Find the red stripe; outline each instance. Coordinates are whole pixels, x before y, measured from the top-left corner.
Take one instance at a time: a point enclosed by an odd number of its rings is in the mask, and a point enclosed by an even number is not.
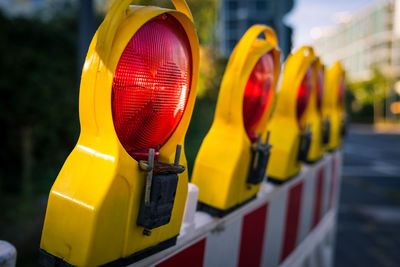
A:
[[[250,266],[260,266],[261,262],[262,252],[264,240],[264,235],[266,226],[267,210],[268,206],[266,204],[251,212],[244,216],[242,224],[241,240],[240,247],[239,262],[238,267]]]
[[[325,169],[323,165],[318,171],[317,176],[317,180],[315,186],[315,191],[313,209],[313,215],[312,220],[311,229],[315,229],[316,224],[317,226],[321,218],[322,199],[324,182],[324,177]]]
[[[282,246],[281,253],[280,263],[282,263],[287,256],[294,250],[297,240],[299,224],[301,203],[302,199],[302,195],[304,182],[300,180],[300,182],[292,187],[289,192],[286,210],[286,216],[285,225],[284,238]]]
[[[330,193],[329,204],[329,209],[331,209],[333,207],[335,191],[336,191],[336,187],[337,181],[336,183],[337,177],[337,161],[336,157],[333,157],[332,160],[332,164],[331,181]]]
[[[197,267],[201,267],[203,266],[205,247],[206,239],[203,239],[174,255],[166,260],[156,265],[158,267],[182,267],[186,266]]]

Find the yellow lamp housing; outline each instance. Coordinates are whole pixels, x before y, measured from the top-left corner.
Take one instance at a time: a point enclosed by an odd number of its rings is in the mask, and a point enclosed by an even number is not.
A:
[[[344,130],[345,109],[344,105],[345,91],[345,72],[340,62],[336,62],[326,73],[326,88],[323,100],[323,116],[325,120],[329,121],[330,127],[329,139],[326,145],[326,150],[331,151],[335,150],[341,145],[342,133]]]
[[[130,0],[115,1],[91,42],[82,73],[79,102],[81,133],[77,144],[68,157],[50,191],[40,246],[41,264],[47,266],[73,265],[73,266],[99,266],[107,263],[125,265],[175,244],[177,235],[179,234],[187,195],[188,177],[184,152],[179,163],[179,145],[183,145],[196,97],[196,83],[198,78],[198,41],[192,17],[185,0],[173,0],[176,10],[160,8],[158,7],[130,6]],[[182,108],[180,120],[161,146],[151,147],[144,154],[148,157],[141,160],[133,159],[132,152],[126,150],[117,132],[112,104],[117,96],[114,92],[116,73],[120,61],[137,32],[156,19],[158,24],[164,25],[160,20],[177,25],[176,29],[170,31],[184,37],[187,52],[187,69],[191,69],[186,87],[186,105],[183,97],[179,102]],[[154,65],[154,62],[132,61],[122,62],[124,64],[135,68],[140,65],[143,69],[149,67],[151,78],[171,83],[171,75],[168,75],[168,68],[174,68],[174,62],[166,60],[165,65]],[[149,89],[152,95],[157,89],[162,93],[168,85],[163,86],[155,83],[151,87],[123,84],[123,92],[147,92]],[[164,53],[182,61],[181,53]],[[144,71],[131,74],[143,80]],[[157,43],[162,51],[167,44],[163,44],[164,39]],[[134,101],[123,96],[119,101]],[[146,112],[161,112],[159,105],[157,111],[147,109]],[[153,44],[157,36],[149,34]],[[152,69],[145,64],[153,62]],[[149,46],[142,45],[146,50]]]
[[[301,161],[305,161],[307,156],[309,147],[311,140],[311,135],[308,125],[306,128],[306,117],[309,100],[315,78],[313,69],[316,59],[313,49],[305,46],[299,49],[296,53],[289,55],[286,61],[274,112],[267,128],[271,135],[270,140],[272,146],[271,153],[267,170],[268,180],[275,183],[282,183],[297,174],[300,170],[302,165]]]
[[[322,158],[324,153],[324,145],[326,141],[326,129],[330,129],[328,125],[326,125],[326,121],[322,120],[322,102],[324,87],[325,75],[324,71],[324,67],[319,58],[317,57],[314,64],[314,85],[310,97],[309,104],[307,108],[306,115],[306,125],[310,125],[311,133],[312,137],[307,157],[306,162],[311,163],[315,162]]]
[[[266,126],[270,113],[274,93],[280,70],[279,65],[280,51],[277,47],[278,43],[275,33],[272,29],[264,25],[254,25],[248,29],[233,51],[228,62],[225,73],[222,80],[213,123],[200,148],[195,163],[191,181],[199,187],[199,198],[198,209],[205,211],[214,216],[222,217],[248,201],[255,197],[265,176],[265,170],[269,154],[269,145],[260,140],[267,140]],[[250,99],[260,101],[265,104],[256,117],[259,119],[254,122],[250,131],[249,121],[256,118],[252,116],[246,121],[245,116],[249,114],[244,109]],[[258,92],[265,95],[253,97],[246,95],[248,88],[254,88],[249,85],[253,78],[259,80],[263,87]],[[269,71],[260,71],[263,61],[268,56],[270,65]],[[266,38],[259,38],[263,33]]]

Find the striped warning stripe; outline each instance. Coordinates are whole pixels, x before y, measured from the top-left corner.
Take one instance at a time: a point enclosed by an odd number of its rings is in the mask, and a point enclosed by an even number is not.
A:
[[[240,249],[240,245],[239,241],[241,237],[242,221],[241,217],[231,221],[224,224],[224,226],[211,232],[207,237],[207,243],[205,257],[205,262],[204,266],[236,266],[238,261],[239,253]],[[216,251],[219,254],[216,257]]]
[[[267,214],[267,210],[268,204],[265,204],[260,207],[249,213],[244,216],[243,221],[241,233],[240,249],[239,254],[239,260],[238,267],[255,266],[260,266],[261,262],[262,251],[264,243],[264,235],[266,227]]]
[[[172,253],[158,262],[157,267],[182,266],[240,266],[278,266],[282,264],[287,265],[285,261],[308,236],[312,232],[316,229],[327,213],[335,207],[339,190],[340,176],[340,165],[341,157],[340,152],[327,156],[321,162],[305,167],[299,177],[281,186],[268,185],[271,189],[269,193],[261,190],[255,203],[259,203],[246,209],[249,203],[227,219],[218,220],[210,217],[210,223],[218,222],[212,230],[208,230],[196,240]]]
[[[299,181],[299,182],[289,189],[289,193],[288,198],[286,210],[285,227],[283,241],[282,249],[281,250],[280,263],[282,263],[287,256],[293,251],[296,246],[297,240],[298,231],[300,219],[300,211],[303,192],[304,182],[303,180]]]
[[[203,239],[184,249],[180,252],[176,254],[164,261],[156,265],[158,267],[181,266],[185,266],[190,262],[192,267],[201,267],[203,266],[204,258],[204,253],[205,249],[206,239]]]
[[[338,162],[339,161],[338,157],[332,157],[331,164],[331,185],[329,199],[329,209],[333,208],[335,195],[336,192],[335,191],[337,186],[337,182],[338,178],[337,179],[338,165],[339,165]]]
[[[323,205],[323,192],[324,186],[325,170],[325,166],[321,166],[317,171],[317,177],[314,192],[314,197],[312,221],[311,228],[313,229],[316,227],[320,220],[322,215],[323,209],[322,211]]]
[[[311,217],[313,207],[314,199],[315,194],[314,193],[316,184],[317,176],[316,178],[317,172],[310,172],[308,177],[304,181],[304,189],[302,201],[301,206],[299,232],[297,242],[297,246],[306,238],[309,233],[311,229],[312,219],[312,215]]]
[[[285,210],[286,205],[287,207],[287,190],[285,190],[270,200],[269,204],[268,215],[268,222],[264,245],[262,262],[262,266],[278,266],[280,258],[280,252],[282,244],[284,232]]]

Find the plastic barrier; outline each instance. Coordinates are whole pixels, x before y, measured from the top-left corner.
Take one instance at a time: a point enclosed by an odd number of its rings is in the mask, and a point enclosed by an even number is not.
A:
[[[264,182],[256,199],[223,218],[214,218],[203,212],[194,212],[197,201],[197,189],[194,185],[190,184],[184,219],[178,240],[175,246],[153,255],[134,264],[134,266],[242,266],[298,266],[314,264],[318,266],[330,266],[332,262],[335,226],[341,171],[341,151],[324,154],[323,159],[312,165],[304,165],[300,173],[288,182],[280,186]]]

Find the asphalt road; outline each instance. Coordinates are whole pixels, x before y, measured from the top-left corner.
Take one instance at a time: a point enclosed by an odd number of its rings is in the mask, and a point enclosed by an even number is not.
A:
[[[344,153],[344,163],[339,212],[334,266],[342,267],[369,266],[400,267],[400,134],[376,134],[369,128],[353,127],[345,140]]]

